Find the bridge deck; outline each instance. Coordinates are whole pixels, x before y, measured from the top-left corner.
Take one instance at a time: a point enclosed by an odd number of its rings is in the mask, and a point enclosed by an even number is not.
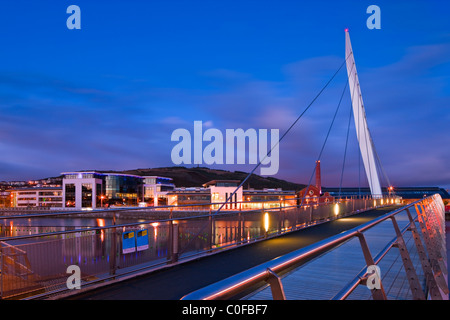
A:
[[[354,238],[324,254],[283,276],[282,281],[287,300],[330,300],[357,275],[366,265],[358,238]],[[412,295],[399,253],[398,248],[392,248],[390,252],[382,259],[379,265],[384,289],[389,300],[412,300]],[[372,255],[376,256],[396,235],[391,220],[387,220],[364,233]],[[406,232],[404,238],[420,282],[424,285],[425,280],[420,262],[411,232]],[[359,286],[347,299],[363,300],[372,299],[370,290],[364,286]],[[268,300],[272,299],[270,288],[265,287],[245,298],[251,300]],[[408,218],[405,213],[400,213],[397,217],[397,221],[401,229],[408,224]]]
[[[72,299],[113,300],[178,300],[189,293],[265,262],[287,253],[357,226],[385,213],[392,211],[394,207],[385,207],[372,210],[349,217],[317,225],[282,236],[258,242],[182,264],[120,282],[70,297]]]

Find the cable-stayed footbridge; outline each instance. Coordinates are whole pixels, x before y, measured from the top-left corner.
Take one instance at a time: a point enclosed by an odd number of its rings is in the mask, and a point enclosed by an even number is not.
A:
[[[390,185],[370,133],[348,30],[346,30],[345,60],[311,102],[279,139],[279,144],[308,110],[345,65],[347,70],[347,81],[317,160],[320,161],[344,93],[350,91],[353,115],[360,153],[371,192],[370,196],[347,197],[339,195],[332,200],[322,202],[307,195],[318,166],[315,166],[305,191],[288,201],[281,198],[276,206],[265,202],[232,202],[233,197],[264,159],[257,165],[224,202],[179,206],[164,206],[148,208],[119,208],[90,212],[63,212],[1,217],[0,260],[0,298],[5,299],[205,299],[431,299],[440,300],[448,298],[445,214],[442,199],[437,195],[409,202],[391,193],[383,194],[380,177],[384,177],[389,191]],[[20,234],[13,234],[11,221],[46,218],[83,217],[89,214],[108,217],[109,224],[79,228],[63,226],[45,230],[23,226]],[[137,222],[117,223],[117,219],[138,212],[149,218]]]

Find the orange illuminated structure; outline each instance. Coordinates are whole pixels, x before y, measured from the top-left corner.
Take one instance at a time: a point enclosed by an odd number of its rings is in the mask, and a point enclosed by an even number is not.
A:
[[[331,203],[334,201],[334,197],[329,194],[329,192],[322,193],[321,182],[320,159],[316,163],[316,167],[315,171],[316,177],[316,181],[315,185],[310,185],[303,189],[298,192],[298,204],[324,203]]]

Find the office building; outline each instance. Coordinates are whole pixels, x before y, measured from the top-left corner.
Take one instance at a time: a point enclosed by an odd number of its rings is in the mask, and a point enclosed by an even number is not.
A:
[[[240,180],[214,180],[203,184],[203,187],[180,188],[176,188],[168,193],[169,201],[169,205],[182,206],[191,205],[188,207],[194,209],[193,204],[198,204],[204,209],[210,209],[206,204],[212,203],[211,209],[218,209],[231,195],[231,197],[223,207],[223,209],[231,210],[242,209],[252,209],[267,208],[283,206],[296,205],[295,191],[286,191],[279,188],[275,189],[271,189],[265,188],[260,190],[250,189],[243,190],[242,186],[238,188]],[[201,206],[203,203],[206,206]],[[216,205],[213,203],[219,203]]]
[[[142,199],[143,187],[143,180],[141,176],[113,173],[102,173],[94,171],[90,172],[69,172],[63,173],[63,202],[65,208],[74,208],[78,209],[117,206],[137,206],[140,199]]]
[[[63,205],[62,189],[59,187],[35,187],[31,188],[26,188],[14,189],[10,190],[10,195],[11,207],[31,208],[34,207],[61,208]]]
[[[175,189],[172,178],[156,176],[143,176],[144,189],[142,202],[146,205],[160,206],[169,204],[168,197],[168,192],[169,192]]]
[[[94,171],[88,172],[69,172],[63,173],[62,187],[63,193],[63,202],[65,208],[74,208],[78,209],[107,207],[161,205],[167,204],[167,193],[175,188],[172,178],[153,176],[140,176],[127,174],[113,173],[105,173]]]

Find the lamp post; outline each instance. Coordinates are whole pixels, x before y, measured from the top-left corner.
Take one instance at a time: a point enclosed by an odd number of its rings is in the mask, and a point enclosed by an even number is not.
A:
[[[388,188],[389,191],[389,195],[390,197],[393,190],[393,187],[391,186]]]

